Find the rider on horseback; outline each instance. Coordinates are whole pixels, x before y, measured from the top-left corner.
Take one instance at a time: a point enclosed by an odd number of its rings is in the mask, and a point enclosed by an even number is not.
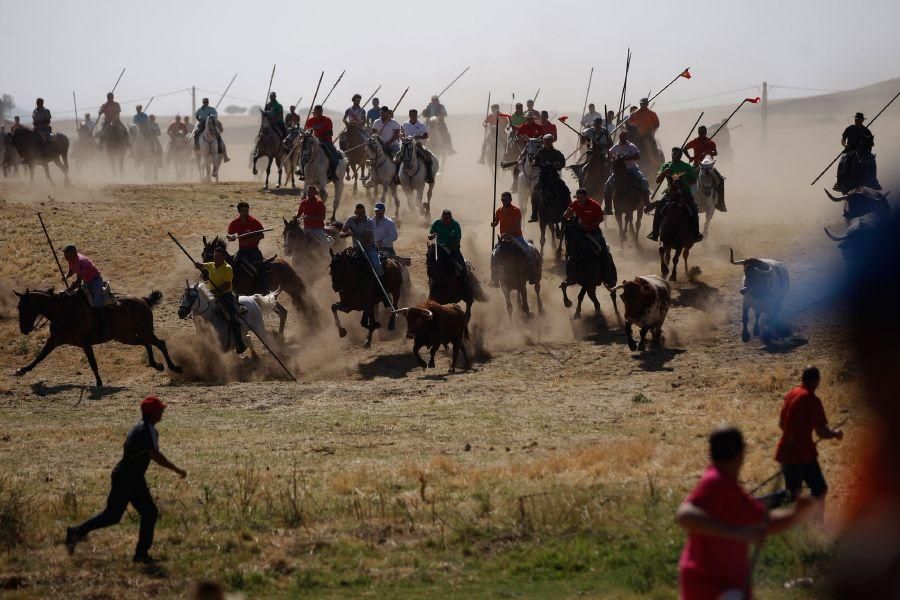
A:
[[[716,143],[707,137],[707,128],[701,125],[698,129],[698,137],[686,144],[684,148],[684,153],[690,162],[692,162],[695,168],[699,168],[703,160],[707,156],[715,157],[718,155]],[[724,200],[724,183],[725,179],[714,166],[711,170],[712,175],[715,182],[718,199],[715,208],[723,212],[727,212]],[[694,155],[690,156],[689,150],[694,150]]]
[[[345,238],[352,236],[353,246],[356,250],[361,244],[365,252],[365,257],[379,278],[384,277],[384,272],[383,268],[374,239],[374,231],[372,222],[367,217],[366,210],[364,204],[357,204],[354,212],[354,216],[346,220],[343,228],[338,237]]]
[[[602,122],[603,115],[595,110],[595,104],[591,102],[588,106],[588,112],[584,116],[581,121],[581,127],[584,129],[592,127],[595,120],[599,118]]]
[[[323,107],[320,105],[316,105],[313,110],[313,116],[308,119],[303,127],[306,129],[311,129],[319,142],[321,148],[324,150],[329,161],[329,167],[327,176],[328,180],[332,181],[336,179],[335,172],[340,159],[340,155],[333,142],[333,124],[331,119],[323,114]]]
[[[505,115],[500,115],[500,107],[498,103],[491,106],[491,112],[483,121],[483,126],[485,129],[485,134],[481,150],[481,154],[478,160],[478,164],[484,164],[486,155],[490,147],[493,143],[496,134],[495,129],[499,126],[504,127],[509,124],[509,117]]]
[[[342,150],[364,142],[367,138],[365,131],[367,124],[367,114],[365,109],[360,106],[361,95],[357,93],[352,96],[352,105],[345,110],[342,120],[346,130],[341,134],[340,139]]]
[[[469,280],[469,273],[466,261],[460,252],[461,234],[461,226],[452,218],[452,212],[448,209],[443,209],[441,218],[435,221],[430,228],[428,238],[430,240],[435,240],[437,245],[447,253],[455,269],[461,278],[464,293],[467,297],[472,294],[472,286]]]
[[[647,197],[649,197],[649,183],[646,178],[640,170],[638,163],[640,159],[640,152],[636,145],[629,141],[629,135],[627,131],[621,131],[619,137],[619,143],[610,148],[609,152],[609,156],[613,161],[620,158],[624,159],[626,170],[629,176],[636,180]],[[615,175],[612,171],[604,187],[605,212],[612,214],[611,200],[615,184]]]
[[[832,189],[845,192],[850,188],[863,185],[880,191],[881,187],[873,175],[874,181],[848,182],[853,160],[858,160],[864,157],[870,159],[874,165],[875,158],[871,151],[874,145],[874,137],[868,127],[862,124],[865,119],[863,113],[857,112],[854,118],[854,124],[847,127],[842,134],[841,142],[844,147],[837,171],[837,180]]]
[[[447,111],[443,104],[440,103],[438,96],[432,96],[430,103],[422,112],[422,116],[426,119],[433,117],[437,117],[437,127],[441,132],[446,140],[448,148],[448,152],[451,156],[456,153],[454,149],[451,137],[445,121],[447,115]]]
[[[197,120],[196,130],[193,137],[195,151],[199,151],[200,134],[204,131],[206,125],[207,119],[211,116],[215,118],[220,128],[222,123],[218,121],[218,116],[216,108],[209,105],[209,98],[202,98],[202,106],[194,113]],[[223,154],[225,163],[231,161],[227,154],[227,150],[221,135],[221,131],[218,127],[215,133],[219,148],[219,152]],[[187,117],[184,122],[187,124]]]
[[[379,119],[381,114],[380,101],[377,97],[373,97],[371,101],[373,107],[366,112],[366,123],[371,126]]]
[[[51,124],[51,114],[49,110],[44,107],[44,100],[41,98],[36,98],[36,107],[33,112],[32,116],[34,129],[42,143],[45,144],[49,142],[52,131]]]
[[[538,116],[530,114],[525,116],[525,122],[521,125],[514,128],[520,144],[526,144],[529,139],[542,137],[544,134],[544,129],[537,121]],[[518,176],[526,155],[526,148],[523,148],[517,161],[513,173],[513,183],[511,189],[512,194],[518,192]],[[521,109],[521,104],[516,106]]]
[[[604,212],[602,206],[595,200],[589,197],[586,189],[580,187],[575,193],[575,198],[570,204],[563,215],[564,220],[575,216],[582,231],[593,247],[596,254],[606,261],[611,262],[611,254],[600,227],[604,219]],[[559,286],[563,289],[569,285],[575,285],[575,271],[572,267],[577,257],[571,255],[567,257],[566,280]]]
[[[516,130],[520,127],[526,122],[527,118],[524,112],[522,103],[515,103],[515,110],[510,117],[509,123],[512,130]]]
[[[416,151],[419,157],[424,163],[426,168],[425,183],[434,183],[433,164],[433,155],[423,144],[423,140],[428,140],[428,129],[426,124],[418,121],[418,112],[415,108],[408,111],[409,120],[401,126],[401,131],[404,136],[415,140]],[[399,168],[399,156],[394,159]]]
[[[500,239],[507,235],[525,255],[529,269],[529,282],[533,283],[538,279],[540,270],[539,255],[536,250],[523,238],[522,225],[522,217],[521,210],[512,203],[513,198],[511,192],[502,192],[501,197],[501,206],[497,210],[491,224],[491,228],[499,226],[499,233],[498,244],[494,247],[491,257],[491,278],[490,285],[497,288],[499,284],[497,277],[497,254]]]
[[[175,121],[168,126],[167,131],[167,135],[172,139],[180,136],[184,136],[188,133],[187,127],[182,120],[180,115],[176,115]]]
[[[88,257],[79,253],[74,245],[67,245],[63,250],[63,254],[68,266],[68,271],[65,277],[67,279],[74,275],[76,279],[67,287],[67,292],[74,293],[83,290],[88,300],[89,307],[94,309],[93,314],[95,318],[94,328],[95,334],[101,337],[105,337],[107,330],[107,324],[104,311],[106,301],[104,288],[105,283],[99,271]]]
[[[578,179],[581,180],[582,172],[588,162],[595,157],[602,161],[606,159],[609,147],[609,133],[606,127],[604,126],[602,117],[598,116],[594,118],[591,127],[583,129],[580,135],[580,142],[588,146],[581,160],[575,164],[570,166]]]
[[[536,119],[540,117],[540,112],[534,108],[535,102],[534,100],[528,99],[526,102],[526,109],[525,113],[526,117],[532,117],[536,118]]]
[[[90,113],[85,113],[84,120],[80,123],[79,127],[80,131],[84,131],[90,134],[96,126],[96,122],[92,119]]]
[[[259,242],[265,237],[263,232],[264,228],[260,221],[249,214],[249,203],[242,201],[236,205],[239,216],[230,222],[227,229],[227,240],[232,241],[238,240],[239,250],[234,256],[233,263],[255,275],[260,291],[264,294],[269,292],[263,255],[259,249]]]
[[[269,94],[269,100],[265,105],[264,110],[272,127],[278,132],[281,139],[287,138],[287,130],[284,118],[283,106],[277,101],[275,92],[274,91]]]
[[[556,175],[555,179],[565,187],[565,185],[559,176],[559,172],[565,167],[565,157],[559,150],[554,148],[553,144],[555,139],[552,134],[548,133],[542,136],[542,148],[538,150],[534,157],[534,163],[535,167],[542,171],[552,169],[554,174]],[[536,202],[532,202],[532,213],[528,222],[538,222],[538,207]],[[565,193],[568,197],[568,188]]]
[[[292,130],[299,129],[301,120],[300,114],[296,113],[296,105],[290,105],[288,114],[285,117],[285,123],[288,130]]]
[[[549,115],[548,111],[540,111],[540,118],[538,122],[542,129],[543,135],[549,134],[553,136],[553,140],[554,142],[558,140],[558,134],[556,125],[549,120]]]
[[[640,101],[640,108],[631,113],[626,123],[626,128],[634,134],[633,140],[635,144],[649,154],[656,152],[658,147],[655,138],[655,134],[660,125],[659,119],[656,113],[649,108],[649,98],[642,98]]]
[[[322,200],[318,197],[318,188],[314,185],[309,185],[306,191],[306,195],[301,201],[298,208],[297,218],[302,219],[304,232],[314,238],[326,248],[331,246],[334,241],[328,234],[325,229],[326,206]]]
[[[233,268],[225,261],[225,250],[223,246],[214,247],[213,262],[201,263],[194,263],[195,267],[201,271],[204,280],[210,283],[212,293],[216,300],[216,306],[220,309],[228,323],[235,341],[235,349],[238,355],[243,353],[246,349],[241,331],[239,316],[241,312],[237,297],[232,289],[233,275]]]
[[[700,232],[699,217],[699,212],[693,196],[691,187],[697,182],[697,170],[689,164],[681,160],[683,153],[681,147],[672,147],[672,160],[661,166],[656,180],[659,184],[665,179],[669,181],[669,187],[660,201],[656,204],[652,232],[646,237],[658,242],[660,226],[675,193],[685,201],[685,205],[689,208],[692,229],[695,243],[702,241],[703,236]],[[654,205],[649,205],[645,208],[645,212],[651,211]]]
[[[133,117],[133,124],[139,128],[141,128],[148,122],[149,118],[147,114],[142,110],[143,106],[141,104],[137,104],[135,108],[136,113]]]
[[[373,240],[379,252],[393,256],[397,256],[393,246],[399,236],[397,227],[395,222],[385,215],[385,205],[379,201],[374,207],[374,211],[375,215],[368,220],[372,224]]]

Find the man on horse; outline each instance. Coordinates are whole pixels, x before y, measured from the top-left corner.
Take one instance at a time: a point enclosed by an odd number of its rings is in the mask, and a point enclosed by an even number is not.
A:
[[[529,270],[529,280],[532,284],[538,278],[535,269],[540,270],[539,253],[523,238],[522,225],[522,216],[520,208],[511,203],[513,199],[511,192],[502,192],[501,197],[501,205],[496,212],[490,227],[499,227],[499,234],[498,243],[492,252],[491,259],[491,278],[490,285],[497,288],[499,284],[497,277],[497,250],[499,246],[499,239],[507,235],[526,256]]]
[[[220,152],[224,157],[224,162],[231,161],[227,154],[227,150],[221,135],[221,122],[218,121],[218,116],[216,108],[209,105],[209,98],[202,98],[202,106],[194,113],[198,123],[197,128],[194,134],[194,147],[195,151],[199,151],[200,134],[204,131],[208,117],[214,117],[219,126],[215,132]],[[185,124],[187,124],[187,118],[185,118]]]
[[[570,204],[563,215],[564,220],[576,216],[582,231],[595,247],[598,255],[608,252],[608,247],[600,227],[604,219],[604,212],[602,206],[595,200],[589,197],[586,188],[579,188],[575,193],[575,198]]]
[[[581,126],[583,129],[592,127],[593,124],[597,118],[600,118],[602,122],[603,115],[595,110],[595,104],[591,102],[588,106],[588,111],[583,117],[581,121]]]
[[[246,349],[241,330],[239,316],[241,310],[237,297],[232,288],[233,276],[233,267],[227,263],[225,250],[223,246],[217,245],[214,249],[213,262],[201,263],[194,263],[195,267],[201,271],[204,280],[208,281],[217,306],[224,315],[235,341],[235,349],[237,354],[242,354]]]
[[[437,128],[440,130],[447,142],[448,152],[451,155],[455,154],[451,137],[445,121],[448,113],[444,105],[440,103],[438,96],[432,96],[429,105],[423,110],[422,115],[426,120],[436,116],[437,122]]]
[[[290,105],[288,114],[285,117],[285,125],[287,130],[287,134],[282,141],[284,148],[288,151],[290,151],[294,141],[300,132],[301,116],[296,113],[296,105]]]
[[[428,240],[435,240],[437,245],[444,249],[448,254],[456,270],[461,278],[464,292],[466,296],[471,295],[472,291],[467,264],[460,250],[461,238],[461,228],[458,222],[453,219],[450,209],[443,209],[441,218],[433,223],[429,231]]]
[[[380,101],[377,97],[373,97],[371,101],[373,107],[366,112],[366,121],[367,125],[371,126],[380,118],[381,110],[380,105]]]
[[[104,281],[98,269],[88,257],[79,253],[74,245],[69,244],[63,250],[63,254],[68,266],[68,271],[66,275],[66,279],[74,275],[75,279],[68,287],[66,291],[73,294],[83,290],[90,308],[94,309],[93,314],[95,318],[95,332],[102,337],[106,331],[106,321],[104,311],[106,301],[104,289]]]
[[[640,101],[640,108],[633,112],[627,120],[626,127],[634,133],[634,143],[639,147],[644,147],[646,152],[654,151],[657,147],[655,138],[655,134],[660,125],[659,119],[656,113],[649,108],[649,98],[642,98]]]
[[[100,137],[100,145],[103,145],[107,128],[111,126],[119,129],[127,135],[125,128],[120,119],[121,109],[119,103],[114,100],[114,93],[107,93],[107,100],[100,108],[98,112],[98,117],[103,114],[104,120],[101,128]]]
[[[700,165],[706,156],[716,157],[718,154],[715,141],[707,137],[707,128],[701,125],[698,129],[698,136],[686,144],[684,148],[684,154],[693,165],[695,169],[699,169]],[[715,208],[723,212],[727,211],[724,200],[724,183],[725,179],[714,166],[711,170],[716,186],[718,200]],[[692,149],[694,151],[694,155],[689,154]]]
[[[509,125],[510,120],[508,116],[500,114],[500,107],[498,103],[491,106],[491,113],[484,118],[483,122],[483,126],[485,130],[485,134],[482,146],[481,153],[478,163],[485,164],[485,158],[487,154],[494,142],[497,127],[505,127]]]
[[[335,173],[340,157],[339,153],[333,142],[333,124],[331,119],[323,114],[323,107],[320,105],[316,105],[313,110],[313,116],[308,119],[303,127],[306,129],[311,129],[329,160],[329,167],[327,176],[328,180],[332,181],[336,178]]]
[[[609,152],[609,156],[612,161],[620,158],[624,159],[626,170],[629,176],[636,180],[647,197],[649,198],[649,183],[646,178],[640,170],[638,163],[640,156],[640,151],[634,144],[629,141],[629,135],[627,131],[621,131],[619,137],[619,143],[610,148]],[[611,173],[604,187],[605,212],[612,214],[612,195],[615,185],[615,174]]]
[[[278,132],[281,139],[287,138],[287,128],[285,123],[283,107],[277,100],[276,92],[272,91],[269,96],[269,100],[265,105],[264,110],[272,127]]]
[[[519,127],[526,123],[527,118],[524,112],[522,103],[516,103],[514,112],[510,115],[509,124],[512,129],[517,131]]]
[[[328,234],[325,229],[326,207],[324,203],[318,195],[318,189],[315,185],[311,185],[307,188],[305,197],[302,199],[298,207],[297,218],[302,219],[304,232],[310,235],[325,247],[330,247],[334,241]]]
[[[535,109],[535,101],[530,99],[526,100],[526,109],[525,113],[526,117],[532,117],[536,118],[536,119],[540,117],[540,112]]]
[[[175,121],[168,126],[167,130],[167,134],[171,140],[179,136],[185,136],[188,132],[186,124],[182,120],[180,115],[176,115]]]
[[[410,109],[408,113],[410,119],[401,126],[401,132],[406,137],[412,138],[415,142],[416,151],[420,159],[424,162],[426,170],[425,179],[425,183],[434,183],[433,164],[433,154],[424,146],[423,141],[428,139],[428,129],[426,124],[418,121],[418,111],[415,109]],[[394,159],[399,164],[399,156]]]
[[[874,155],[870,153],[874,145],[874,137],[868,127],[862,124],[866,120],[862,112],[857,112],[854,118],[854,124],[847,127],[842,134],[841,143],[844,148],[837,170],[837,180],[832,189],[843,192],[854,186],[847,182],[850,173],[852,160],[864,157],[869,158],[874,162]],[[882,189],[876,180],[872,182],[865,182],[864,185],[877,189]]]
[[[149,120],[148,115],[142,111],[143,107],[141,104],[137,104],[135,108],[135,114],[132,120],[134,125],[141,129]]]
[[[373,224],[367,217],[365,206],[362,204],[357,204],[354,212],[354,216],[346,220],[339,237],[343,238],[352,237],[353,247],[357,250],[361,244],[364,250],[366,259],[372,267],[379,278],[384,277],[384,271],[378,254],[378,250],[375,244]]]
[[[397,227],[395,222],[385,215],[385,205],[379,201],[374,207],[374,216],[369,219],[372,226],[373,236],[373,241],[379,252],[387,254],[391,256],[397,256],[393,246],[399,236]]]
[[[551,134],[554,142],[558,140],[557,126],[549,120],[549,112],[544,110],[540,112],[540,118],[538,122],[542,129],[542,134],[544,135]]]
[[[700,232],[698,208],[694,200],[691,188],[697,181],[697,170],[689,164],[681,160],[683,153],[681,147],[672,147],[671,161],[663,164],[660,168],[656,181],[660,184],[664,179],[669,181],[669,188],[659,202],[654,215],[652,232],[647,236],[650,240],[658,241],[660,227],[665,214],[676,193],[684,200],[691,218],[691,226],[695,243],[702,241],[703,236]],[[652,206],[648,206],[645,211],[649,210]]]
[[[41,98],[36,98],[36,107],[32,114],[34,131],[38,134],[43,145],[49,142],[52,131],[51,124],[51,113],[44,105],[44,100]]]
[[[91,117],[90,113],[85,113],[84,118],[80,125],[80,129],[89,133],[93,131],[96,125],[96,123]]]
[[[564,189],[565,185],[558,173],[565,167],[565,156],[557,149],[553,146],[555,139],[553,135],[548,133],[542,136],[542,148],[538,150],[534,157],[534,165],[541,171],[547,170],[555,174],[555,179]],[[538,222],[538,207],[535,202],[532,202],[532,213],[528,222]],[[565,193],[568,198],[568,189],[566,189]]]
[[[236,205],[239,216],[230,222],[227,229],[227,240],[232,241],[238,240],[239,248],[233,259],[233,263],[255,275],[260,291],[265,294],[269,292],[267,279],[265,275],[266,267],[263,256],[259,248],[259,242],[265,237],[263,232],[264,228],[260,221],[249,214],[249,203],[242,201]]]
[[[402,130],[401,126],[391,117],[391,112],[388,107],[384,106],[380,108],[380,118],[373,123],[372,128],[379,138],[383,149],[392,160],[400,148],[400,138]]]
[[[525,122],[516,128],[514,128],[520,144],[527,144],[528,140],[532,138],[538,138],[544,136],[544,129],[537,121],[537,116],[529,114],[525,116]],[[513,171],[513,183],[511,189],[512,194],[518,192],[518,176],[525,158],[526,149],[523,148],[518,160]],[[519,109],[522,106],[518,105]]]

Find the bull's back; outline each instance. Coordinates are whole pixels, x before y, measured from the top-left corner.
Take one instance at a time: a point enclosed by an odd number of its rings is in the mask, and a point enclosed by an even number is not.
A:
[[[758,259],[771,268],[765,280],[765,285],[760,289],[748,289],[748,293],[744,296],[746,301],[757,310],[764,311],[780,306],[786,295],[790,285],[789,275],[786,267],[782,262],[772,259]]]
[[[651,326],[661,325],[665,320],[671,301],[671,287],[669,283],[661,277],[654,275],[638,276],[636,279],[649,285],[653,291],[653,295],[641,318],[642,325]]]

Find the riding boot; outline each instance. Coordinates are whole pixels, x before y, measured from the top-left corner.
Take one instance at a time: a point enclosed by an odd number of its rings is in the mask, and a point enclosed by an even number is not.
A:
[[[668,207],[667,202],[659,206],[655,212],[653,218],[652,230],[650,234],[646,237],[654,241],[659,241],[659,231],[662,219]]]
[[[235,317],[230,323],[231,331],[235,341],[235,350],[237,354],[242,354],[247,348],[244,341],[241,331],[240,324]]]

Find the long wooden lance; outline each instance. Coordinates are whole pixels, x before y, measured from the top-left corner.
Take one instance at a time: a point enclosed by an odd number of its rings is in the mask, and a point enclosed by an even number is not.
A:
[[[72,93],[73,99],[73,103],[75,111],[75,122],[76,134],[78,130],[78,120],[79,114],[78,116],[77,102],[76,97],[74,89]]]
[[[123,68],[114,85],[112,89],[109,93],[113,95],[115,91],[124,74],[126,67]],[[93,126],[92,130],[92,134],[100,120],[99,115]],[[103,117],[106,119],[107,117]]]
[[[409,89],[409,87],[407,87],[397,102],[393,107],[388,107],[392,114],[392,117],[397,108],[405,97]]]
[[[655,94],[651,97],[649,97],[649,102],[651,102],[656,98],[664,91],[673,84],[680,78],[684,77],[689,79],[690,75],[689,71],[690,67],[687,67],[680,73],[671,81],[667,84]]]
[[[541,91],[541,88],[539,87],[536,92],[532,99],[532,102],[536,103],[538,98]]]
[[[340,82],[345,73],[345,69],[340,75],[325,98],[322,100],[321,104],[323,107],[328,100],[335,89]]]
[[[815,185],[816,183],[844,153],[843,149],[811,183],[811,185]],[[868,129],[877,119],[900,95],[900,90],[877,114],[869,123],[866,127]]]
[[[320,75],[314,95],[308,111],[307,120],[308,121],[312,112],[320,87],[322,80],[324,76],[324,69],[320,74]],[[304,124],[305,127],[305,121]]]
[[[68,284],[66,276],[64,272],[46,227],[42,219],[42,215],[39,211],[37,214],[39,221],[44,233],[52,254],[56,263],[65,288],[67,288]]]
[[[493,200],[492,217],[491,221],[493,224],[497,208],[497,177],[499,153],[499,141],[500,119],[503,117],[510,118],[510,115],[498,114],[495,125],[495,135],[493,173]],[[492,235],[491,250],[492,252],[495,244],[495,235],[496,227],[495,223],[492,227]]]
[[[240,313],[240,311],[236,311],[235,314],[257,338],[291,379],[296,382],[297,379],[273,350],[269,346],[264,339],[260,336]],[[191,262],[192,264],[196,264],[196,262],[180,242],[169,232],[166,233]],[[214,292],[221,293],[217,285],[208,278],[207,282],[212,287]]]
[[[382,283],[381,279],[377,274],[371,261],[360,241],[356,239],[356,244],[362,253],[370,267],[370,269],[382,293],[385,300],[388,304],[391,310],[392,314],[396,314],[397,310],[394,306]]]
[[[627,87],[627,81],[630,68],[631,54],[629,47],[627,51],[625,76],[624,78],[622,91],[620,97],[619,112],[617,116],[617,124],[620,124],[625,108],[625,102]]]
[[[685,139],[680,147],[680,148],[683,153],[685,147],[694,131],[698,125],[704,114],[702,111],[693,125]],[[651,200],[656,194],[661,186],[663,179],[658,182],[656,188],[651,196]]]
[[[588,102],[589,95],[591,86],[594,69],[592,66],[591,69],[583,107],[583,111],[581,117],[581,121],[578,121],[580,125],[583,121],[584,117],[586,113],[586,109]]]
[[[369,104],[381,88],[382,86],[380,83],[377,88],[375,90],[369,97],[363,105],[361,105],[363,109]]]
[[[152,103],[153,99],[154,101],[155,96],[152,96],[145,106],[143,108],[145,113],[146,111]]]
[[[471,68],[467,66],[464,70],[445,87],[437,96],[439,98],[467,72]]]
[[[213,108],[217,109],[226,95],[230,89],[236,78],[238,74],[235,73],[225,90],[221,95],[218,101]]]

